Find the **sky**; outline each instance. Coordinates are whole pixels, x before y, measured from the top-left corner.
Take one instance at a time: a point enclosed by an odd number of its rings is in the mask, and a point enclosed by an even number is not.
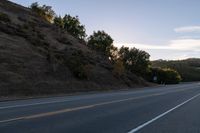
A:
[[[192,58],[200,58],[200,10],[199,6],[200,4],[200,0],[37,0],[10,0],[16,3],[20,4],[24,6],[28,6],[32,4],[30,3],[37,2],[42,5],[45,4],[51,6],[56,13],[57,14],[62,16],[65,14],[69,14],[73,16],[78,15],[81,23],[85,25],[88,35],[90,35],[95,31],[99,30],[103,30],[109,34],[114,40],[114,45],[118,47],[122,46],[135,47],[148,52],[151,56],[151,60],[163,59],[170,60]]]

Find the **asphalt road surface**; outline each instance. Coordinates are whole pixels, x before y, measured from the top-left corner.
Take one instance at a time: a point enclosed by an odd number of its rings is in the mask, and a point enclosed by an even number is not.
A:
[[[47,98],[23,100],[3,102],[0,102],[0,133],[200,133],[200,83],[188,83],[190,84],[171,85],[167,86],[153,87],[134,90],[121,91],[83,95],[60,97]]]

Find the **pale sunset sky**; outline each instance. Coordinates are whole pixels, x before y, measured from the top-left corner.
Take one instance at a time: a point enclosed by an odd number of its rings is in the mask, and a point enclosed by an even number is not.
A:
[[[69,14],[73,16],[78,15],[80,19],[81,23],[85,25],[88,35],[92,34],[94,30],[103,30],[109,34],[115,40],[114,45],[119,47],[123,45],[125,46],[134,47],[147,51],[151,56],[151,60],[162,59],[172,60],[175,59],[200,58],[200,7],[200,0],[37,0],[10,0],[14,2],[22,5],[28,7],[31,3],[36,2],[43,5],[44,4],[51,6],[55,12],[59,15]]]

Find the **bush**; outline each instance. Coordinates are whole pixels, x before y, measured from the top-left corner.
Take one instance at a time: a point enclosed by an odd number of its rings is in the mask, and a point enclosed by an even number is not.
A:
[[[36,2],[34,3],[30,6],[32,10],[33,11],[43,18],[49,22],[52,22],[55,15],[55,12],[53,11],[51,6],[45,6],[47,5],[39,6],[40,5]]]
[[[86,79],[87,77],[86,68],[85,70],[86,65],[84,65],[79,57],[71,57],[70,59],[69,57],[68,63],[67,61],[68,67],[72,72],[74,75],[76,77],[80,79]]]
[[[115,61],[113,70],[113,74],[117,77],[118,77],[122,76],[125,72],[125,68],[123,64],[123,61],[120,59],[119,59]]]
[[[60,28],[64,28],[64,22],[62,17],[61,16],[57,17],[57,15],[54,19],[54,25],[55,25]]]
[[[162,68],[152,68],[151,72],[152,76],[152,81],[154,77],[156,79],[154,79],[155,81],[154,82],[161,84],[177,84],[181,81],[181,77],[179,73],[176,71],[172,69],[168,68],[160,69]]]
[[[72,35],[77,38],[82,40],[85,39],[86,35],[87,37],[85,27],[84,25],[81,25],[80,21],[78,17],[79,16],[73,17],[69,15],[65,15],[63,19],[64,25],[64,29],[66,30]]]
[[[179,60],[172,61],[168,60],[170,61],[161,60],[153,61],[152,63],[153,67],[170,68],[175,70],[181,75],[183,83],[184,82],[189,82],[196,81],[200,81],[200,59],[197,59],[193,58],[195,59],[191,58],[193,59]]]
[[[81,50],[77,50],[79,51],[74,51],[71,56],[71,57],[67,59],[65,63],[68,67],[72,73],[73,73],[76,78],[80,79],[84,80],[82,79],[87,79],[88,77],[90,66],[88,62],[85,58]]]
[[[4,13],[0,13],[0,21],[6,22],[10,22],[11,21],[8,15]]]
[[[94,32],[93,35],[91,35],[88,39],[88,44],[87,42],[88,47],[97,51],[103,52],[105,54],[109,55],[110,53],[110,51],[113,45],[111,44],[113,44],[113,40],[110,35],[109,35],[103,31],[96,31],[98,32]]]
[[[126,69],[127,70],[131,72],[137,74],[135,75],[143,76],[147,73],[148,73],[150,66],[150,59],[149,61],[150,55],[146,52],[135,48],[131,48],[131,49],[127,47],[121,47],[118,54],[119,54],[120,59],[121,58]]]

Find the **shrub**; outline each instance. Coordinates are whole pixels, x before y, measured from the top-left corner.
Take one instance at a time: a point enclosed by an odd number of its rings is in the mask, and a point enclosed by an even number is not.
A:
[[[61,16],[57,17],[57,15],[54,19],[54,23],[57,27],[62,28],[64,28],[64,22],[62,17]]]
[[[80,79],[86,79],[87,78],[87,74],[85,70],[87,69],[85,69],[86,65],[84,65],[79,57],[75,56],[74,56],[70,58],[69,59],[67,63],[69,69],[71,70],[75,77],[79,78]]]
[[[6,22],[10,22],[11,21],[8,15],[4,13],[0,13],[0,21]]]
[[[122,76],[125,72],[125,68],[123,64],[123,61],[120,59],[119,59],[115,61],[113,70],[113,74],[117,77],[118,77]]]
[[[65,58],[65,63],[73,74],[74,74],[75,77],[79,79],[87,79],[88,77],[90,66],[90,65],[87,60],[83,54],[81,50],[76,50],[72,53],[71,57],[70,57],[66,60]]]
[[[150,55],[146,52],[135,48],[131,48],[131,49],[127,47],[121,47],[118,54],[119,54],[119,56],[122,60],[126,69],[127,70],[140,76],[144,76],[147,72],[148,73],[150,66],[150,59],[149,61]]]
[[[67,15],[64,16],[63,21],[64,25],[64,29],[68,32],[73,36],[77,38],[77,39],[84,40],[87,35],[86,34],[86,30],[84,25],[81,25],[80,21],[78,17],[79,16],[73,17],[71,16],[67,14]],[[60,27],[62,27],[62,23],[60,22],[59,23]],[[58,20],[60,21],[62,20]]]
[[[41,6],[36,2],[34,3],[32,3],[30,7],[31,7],[32,11],[33,11],[43,18],[49,22],[52,22],[55,15],[55,12],[53,11],[51,6],[47,6],[45,5]]]
[[[179,73],[175,70],[167,68],[165,70],[164,68],[165,76],[164,74],[165,78],[165,83],[168,84],[176,84],[180,82],[181,81],[181,77]]]
[[[183,82],[200,81],[200,59],[190,58],[192,59],[180,60],[169,61],[161,60],[153,61],[152,63],[153,67],[170,68],[175,70],[181,75],[182,79]]]
[[[179,73],[176,71],[172,69],[168,68],[160,69],[162,68],[152,68],[152,79],[156,77],[156,81],[153,81],[158,83],[161,84],[176,84],[180,82],[181,81],[181,77]]]
[[[110,35],[109,35],[103,31],[96,31],[98,32],[94,32],[93,35],[91,35],[88,39],[88,44],[87,42],[88,47],[97,51],[103,52],[105,54],[109,55],[110,53],[110,51],[113,45],[111,44],[113,44],[113,40]]]

